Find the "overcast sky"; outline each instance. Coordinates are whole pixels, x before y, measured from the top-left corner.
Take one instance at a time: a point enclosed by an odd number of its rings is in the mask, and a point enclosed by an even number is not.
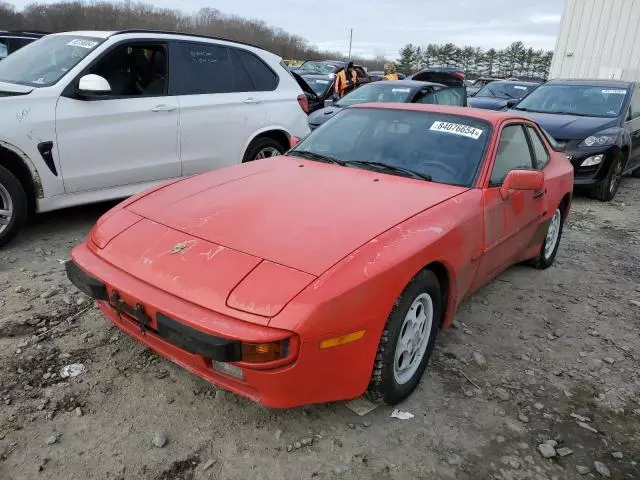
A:
[[[275,0],[146,0],[159,7],[174,8],[192,12],[202,7],[216,8],[224,13],[236,14],[249,18],[260,19],[271,25],[302,36],[320,48],[348,53],[349,28],[354,28],[353,54],[366,56],[383,55],[395,59],[400,48],[408,43],[420,44],[452,42],[459,45],[501,48],[515,41],[523,41],[526,45],[536,48],[553,49],[565,0]],[[23,0],[7,0],[20,8],[27,2]]]

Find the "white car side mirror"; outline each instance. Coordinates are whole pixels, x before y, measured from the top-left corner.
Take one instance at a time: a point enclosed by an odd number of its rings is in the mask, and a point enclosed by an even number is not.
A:
[[[83,93],[103,94],[111,92],[111,88],[109,82],[104,78],[98,75],[93,74],[89,74],[80,78],[79,83],[78,90]]]

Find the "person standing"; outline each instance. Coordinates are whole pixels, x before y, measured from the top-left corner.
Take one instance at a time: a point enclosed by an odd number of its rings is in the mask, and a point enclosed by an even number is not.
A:
[[[357,85],[357,74],[354,67],[353,62],[350,61],[343,70],[339,71],[336,75],[334,86],[334,92],[336,97],[341,98],[347,93],[354,89]]]
[[[388,63],[384,65],[384,80],[398,80],[399,78],[397,73],[395,64],[393,63]]]

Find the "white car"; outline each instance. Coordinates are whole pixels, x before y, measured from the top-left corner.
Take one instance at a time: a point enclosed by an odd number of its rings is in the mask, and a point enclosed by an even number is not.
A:
[[[0,62],[0,246],[8,241],[20,230],[29,210],[43,212],[81,204],[126,197],[166,180],[190,175],[236,163],[272,156],[289,150],[291,137],[304,137],[308,132],[306,97],[280,58],[257,47],[202,36],[142,31],[105,32],[83,31],[49,35],[23,48]]]

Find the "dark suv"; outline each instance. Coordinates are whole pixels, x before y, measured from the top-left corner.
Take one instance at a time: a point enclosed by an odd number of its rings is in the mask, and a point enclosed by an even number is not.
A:
[[[6,32],[0,31],[0,60],[4,59],[8,55],[45,35],[44,33],[38,32]]]
[[[551,80],[540,86],[512,108],[538,122],[566,153],[574,167],[575,186],[586,188],[594,198],[605,202],[614,199],[623,175],[629,173],[640,178],[640,88],[635,82],[608,80]]]

